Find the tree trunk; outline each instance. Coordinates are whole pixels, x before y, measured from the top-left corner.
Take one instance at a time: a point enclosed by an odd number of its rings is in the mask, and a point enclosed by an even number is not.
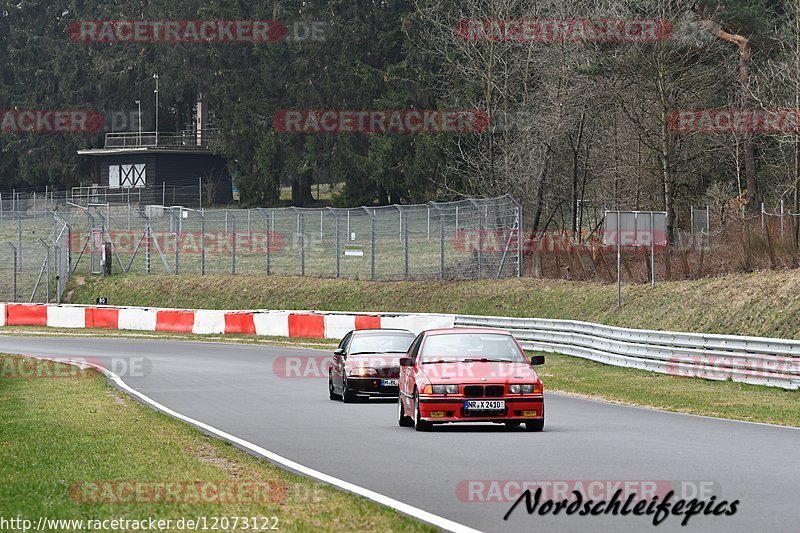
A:
[[[740,110],[746,110],[750,108],[749,75],[748,70],[751,53],[751,47],[748,39],[740,35],[728,33],[717,24],[707,19],[700,21],[712,35],[728,43],[736,45],[739,49],[739,66],[740,98]],[[747,187],[747,201],[746,206],[747,210],[753,212],[758,208],[759,196],[753,141],[753,131],[745,131],[743,144]]]

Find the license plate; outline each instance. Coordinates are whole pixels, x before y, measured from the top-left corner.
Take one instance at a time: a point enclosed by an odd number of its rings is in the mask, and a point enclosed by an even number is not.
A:
[[[386,387],[389,386],[395,387],[398,386],[399,380],[397,379],[383,379],[382,382],[382,386]]]
[[[505,400],[466,400],[464,404],[464,409],[470,411],[501,411],[505,409]]]

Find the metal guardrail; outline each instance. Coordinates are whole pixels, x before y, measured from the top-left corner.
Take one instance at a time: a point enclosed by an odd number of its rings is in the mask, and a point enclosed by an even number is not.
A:
[[[640,369],[678,376],[698,377],[713,380],[724,380],[796,390],[800,387],[800,341],[771,338],[629,329],[586,322],[565,320],[455,315],[455,327],[494,327],[509,330],[520,342],[524,349],[576,356],[610,365]]]

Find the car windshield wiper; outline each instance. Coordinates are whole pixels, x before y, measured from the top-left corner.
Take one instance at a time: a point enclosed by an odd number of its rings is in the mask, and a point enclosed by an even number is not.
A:
[[[464,362],[497,362],[512,363],[515,361],[504,359],[482,358],[468,358],[461,361]]]
[[[387,353],[389,352],[371,351],[363,351],[361,352],[356,352],[349,354],[352,356],[356,355],[373,354]]]
[[[446,363],[450,362],[451,363],[456,361],[447,361],[443,359],[438,359],[440,360],[429,360],[423,361],[420,363],[424,365],[427,364],[435,364]]]

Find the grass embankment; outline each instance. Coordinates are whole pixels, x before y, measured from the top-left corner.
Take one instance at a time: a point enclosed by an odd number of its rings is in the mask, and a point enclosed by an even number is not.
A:
[[[189,426],[140,405],[106,383],[103,377],[91,370],[79,374],[71,370],[68,377],[37,378],[23,376],[18,357],[0,355],[0,518],[28,518],[36,524],[39,517],[54,519],[169,519],[207,517],[210,528],[212,517],[235,517],[258,517],[258,528],[277,517],[277,529],[284,531],[351,530],[370,531],[431,531],[435,530],[374,503],[284,471],[220,441],[205,436]],[[144,494],[139,503],[120,503],[131,492],[108,492],[100,482],[113,481],[127,489],[135,483],[179,483],[180,490],[172,492],[168,502]],[[214,495],[214,487],[237,487],[244,491],[248,487],[260,487],[255,491],[238,493],[233,503],[197,502],[197,494]],[[211,482],[204,485],[206,492],[196,493],[191,488],[196,481]],[[77,530],[50,524],[45,531]],[[56,365],[53,374],[62,375],[64,366]]]
[[[71,303],[94,304],[96,296],[108,297],[111,304],[171,307],[229,309],[313,309],[318,310],[439,312],[584,320],[627,327],[776,337],[800,339],[800,270],[760,272],[689,281],[659,282],[654,289],[642,284],[623,286],[623,306],[616,308],[616,286],[586,282],[522,279],[439,282],[434,281],[384,282],[253,275],[216,275],[204,276],[136,275],[82,278],[70,285],[68,292]]]

